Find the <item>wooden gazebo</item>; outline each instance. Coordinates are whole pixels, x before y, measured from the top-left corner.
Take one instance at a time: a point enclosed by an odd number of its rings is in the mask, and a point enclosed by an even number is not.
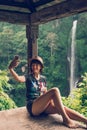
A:
[[[87,11],[87,0],[0,0],[0,21],[5,22],[7,22],[15,24],[21,24],[26,25],[26,35],[28,43],[28,58],[30,59],[38,55],[37,39],[38,37],[38,28],[40,24],[45,23],[49,21],[64,17],[66,17],[75,14]],[[55,118],[55,122],[54,120],[54,117],[40,118],[33,120],[31,117],[29,117],[25,107],[21,108],[18,108],[10,110],[0,112],[0,130],[28,130],[26,129],[30,130],[34,129],[35,130],[44,130],[42,129],[49,130],[54,130],[58,129],[63,130],[67,130],[69,129],[61,125],[61,123],[62,121],[60,117]],[[56,123],[56,120],[57,121],[59,122]],[[80,128],[76,129],[79,130],[79,129]]]
[[[15,24],[21,24],[26,25],[26,36],[28,40],[28,59],[32,59],[31,58],[38,55],[37,39],[38,37],[38,28],[39,24],[48,22],[49,21],[60,18],[68,16],[79,13],[87,11],[87,0],[53,0],[0,0],[0,21],[7,22]]]

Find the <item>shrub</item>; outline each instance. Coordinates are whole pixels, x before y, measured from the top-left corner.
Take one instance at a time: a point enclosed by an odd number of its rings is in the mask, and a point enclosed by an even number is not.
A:
[[[64,105],[65,105],[81,113],[81,114],[85,114],[83,115],[87,116],[87,73],[86,73],[82,76],[82,80],[83,81],[79,82],[78,86],[80,87],[78,88],[73,89],[73,90],[70,95],[66,98],[67,97],[62,97],[62,98]]]
[[[12,86],[8,83],[9,79],[9,77],[7,75],[8,72],[6,71],[1,71],[0,69],[0,110],[4,110],[12,108],[15,108],[16,106],[14,101],[10,98],[6,92],[10,89],[11,89]]]

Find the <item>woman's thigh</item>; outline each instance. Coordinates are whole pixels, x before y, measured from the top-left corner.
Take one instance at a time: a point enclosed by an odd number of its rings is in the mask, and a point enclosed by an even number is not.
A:
[[[44,112],[47,114],[57,114],[55,113],[59,114],[58,110],[55,106],[52,100],[51,101],[47,107]]]
[[[36,99],[33,103],[32,108],[32,112],[34,115],[38,115],[46,110],[46,109],[49,105],[52,99],[54,89],[52,89],[50,90],[43,95]]]

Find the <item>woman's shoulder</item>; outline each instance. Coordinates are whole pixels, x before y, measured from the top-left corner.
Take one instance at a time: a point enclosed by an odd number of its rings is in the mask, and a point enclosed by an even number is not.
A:
[[[40,79],[44,80],[45,82],[46,80],[46,76],[42,75],[40,75]]]
[[[33,77],[33,76],[30,72],[29,74],[25,74],[25,78],[28,79]]]
[[[46,78],[46,76],[42,75],[39,76],[42,78]]]

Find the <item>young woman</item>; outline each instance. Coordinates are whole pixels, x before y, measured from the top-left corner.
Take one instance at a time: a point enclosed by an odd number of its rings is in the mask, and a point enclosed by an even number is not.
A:
[[[38,56],[34,58],[31,61],[30,65],[31,73],[27,75],[19,76],[14,70],[14,69],[19,63],[20,62],[16,59],[11,62],[9,66],[10,73],[11,73],[15,80],[17,80],[19,82],[25,82],[26,84],[26,90],[27,106],[26,104],[27,109],[31,116],[37,116],[44,113],[45,114],[55,114],[57,113],[61,115],[62,116],[64,125],[71,128],[76,128],[78,127],[78,123],[77,125],[76,121],[80,121],[85,123],[86,125],[87,123],[87,118],[82,115],[79,113],[63,105],[61,98],[61,96],[58,88],[56,87],[53,88],[47,91],[46,82],[46,81],[45,77],[41,75],[42,70],[44,66],[43,65],[43,61],[41,57]]]

